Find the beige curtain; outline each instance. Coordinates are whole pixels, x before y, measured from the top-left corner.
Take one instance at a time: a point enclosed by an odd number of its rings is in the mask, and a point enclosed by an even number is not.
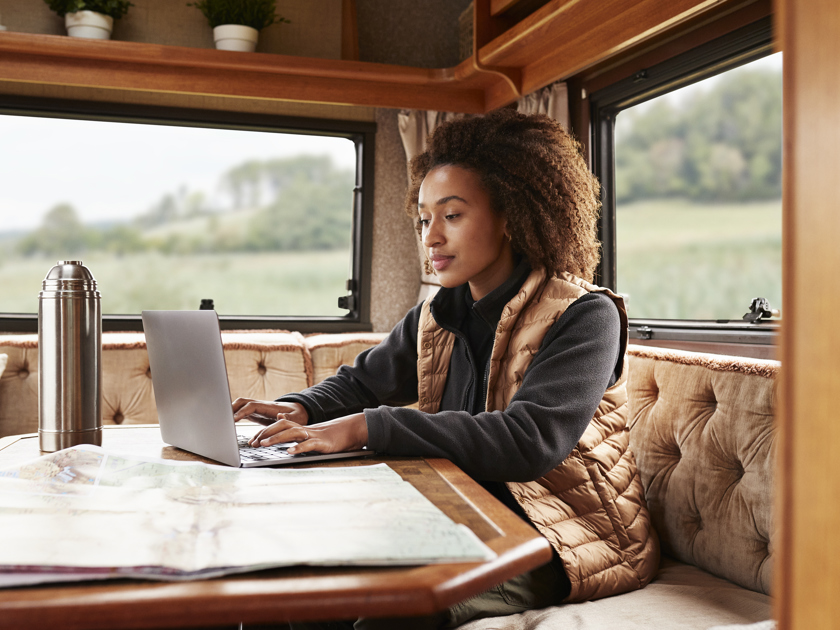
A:
[[[406,165],[416,155],[425,150],[427,136],[441,123],[464,116],[460,113],[413,110],[402,110],[398,115],[398,125],[406,155]],[[555,119],[565,127],[569,128],[569,116],[567,87],[565,83],[558,82],[521,98],[517,102],[517,111],[527,114],[541,113]],[[418,297],[418,303],[435,293],[440,286],[436,276],[427,275],[421,271],[421,286]],[[421,244],[418,237],[417,243],[421,267],[424,256]]]
[[[424,150],[427,136],[438,126],[444,122],[464,116],[458,113],[414,110],[402,110],[398,115],[399,130],[408,160]],[[565,83],[560,82],[551,85],[521,98],[517,102],[517,111],[526,114],[542,113],[558,121],[565,127],[569,128],[569,117],[567,87]]]

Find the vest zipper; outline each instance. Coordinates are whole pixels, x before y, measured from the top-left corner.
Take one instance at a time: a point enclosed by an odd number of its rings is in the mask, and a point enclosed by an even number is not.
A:
[[[484,371],[481,403],[484,407],[484,411],[487,411],[487,394],[488,384],[490,365],[491,360],[489,357]]]

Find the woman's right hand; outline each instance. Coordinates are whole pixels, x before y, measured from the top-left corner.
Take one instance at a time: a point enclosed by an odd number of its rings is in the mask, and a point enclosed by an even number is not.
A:
[[[308,422],[308,413],[302,404],[291,402],[264,401],[247,398],[237,398],[232,404],[234,415],[234,421],[247,419],[266,426],[272,424],[278,420],[283,419],[305,426]]]

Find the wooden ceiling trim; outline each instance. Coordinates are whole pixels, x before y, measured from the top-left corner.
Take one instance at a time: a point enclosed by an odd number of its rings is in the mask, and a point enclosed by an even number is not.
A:
[[[471,59],[451,68],[428,69],[346,60],[336,60],[258,53],[250,54],[132,42],[84,40],[62,36],[4,33],[0,40],[0,80],[109,89],[240,97],[273,100],[482,113],[507,104],[550,83],[568,77],[698,14],[738,0],[604,0],[594,3],[577,0],[552,0],[478,49]],[[486,39],[502,22],[489,19],[490,0],[476,0],[476,43]]]
[[[721,10],[712,10],[684,24],[679,28],[646,41],[629,51],[625,51],[620,60],[609,59],[588,68],[577,77],[582,81],[588,92],[593,92],[627,77],[642,69],[658,64],[764,18],[773,15],[773,0],[742,0],[728,5]]]
[[[498,67],[520,67],[522,74],[521,93],[528,94],[558,80],[564,80],[660,34],[664,31],[717,7],[727,4],[732,0],[639,0],[629,3],[625,0],[609,0],[593,5],[572,0],[557,0],[550,3],[478,51],[478,58],[482,64]],[[488,94],[487,108],[492,109],[508,104]]]

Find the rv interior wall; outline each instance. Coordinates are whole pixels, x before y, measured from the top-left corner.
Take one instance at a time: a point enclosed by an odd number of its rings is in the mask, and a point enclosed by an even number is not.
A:
[[[461,60],[459,56],[459,15],[469,6],[470,0],[434,0],[419,2],[412,0],[356,0],[358,24],[360,61],[394,64],[426,68],[447,68],[457,65]]]
[[[378,109],[376,113],[377,130],[376,141],[374,243],[372,270],[371,320],[374,332],[385,332],[390,330],[416,302],[421,282],[421,268],[416,254],[417,248],[413,223],[403,211],[403,201],[407,184],[406,157],[397,127],[397,109]]]

